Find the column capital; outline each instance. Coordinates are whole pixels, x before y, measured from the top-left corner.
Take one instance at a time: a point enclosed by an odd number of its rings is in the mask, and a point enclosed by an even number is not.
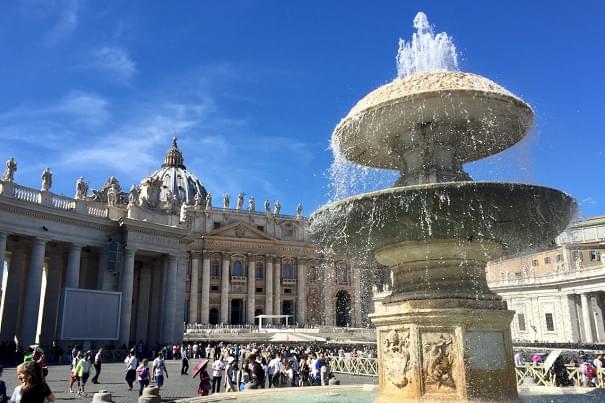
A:
[[[202,251],[200,250],[191,250],[190,252],[191,256],[195,258],[199,258],[202,253]]]
[[[135,248],[129,247],[125,247],[124,250],[124,254],[127,255],[133,255],[135,254],[137,250]]]
[[[10,233],[6,232],[0,231],[0,240],[6,240],[9,234]]]

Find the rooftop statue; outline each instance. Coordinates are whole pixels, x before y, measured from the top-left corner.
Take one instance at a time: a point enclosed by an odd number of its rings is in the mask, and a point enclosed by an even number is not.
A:
[[[227,193],[225,193],[223,197],[223,206],[225,209],[229,208],[230,200],[230,195]]]
[[[274,205],[274,215],[276,215],[276,216],[280,214],[281,206],[281,205],[279,201],[280,200],[276,200],[275,204]]]
[[[301,217],[302,216],[303,208],[302,204],[300,203],[299,202],[296,209],[297,217]]]
[[[41,191],[49,191],[52,185],[52,173],[49,168],[45,168],[45,169],[42,173],[41,179],[42,181]]]
[[[241,210],[243,206],[244,198],[244,194],[245,193],[241,192],[238,194],[236,208],[237,210]]]
[[[266,199],[264,202],[264,209],[266,213],[270,213],[270,204],[269,200]]]
[[[255,211],[256,205],[255,206],[255,201],[254,197],[249,198],[248,207],[249,212],[251,212]]]
[[[194,206],[200,206],[201,204],[202,196],[200,192],[198,191],[197,191],[194,197]]]
[[[129,194],[129,206],[139,206],[140,202],[139,201],[140,193],[140,189],[137,185],[132,185]]]
[[[205,210],[208,211],[212,209],[212,194],[210,193],[208,193],[206,197],[206,199]]]
[[[80,200],[84,200],[86,199],[89,188],[89,186],[87,182],[85,182],[83,177],[79,177],[76,184],[76,192],[75,199]]]
[[[16,172],[17,168],[17,164],[13,156],[10,159],[6,161],[6,168],[3,177],[3,181],[6,182],[13,182],[14,180],[14,172]]]

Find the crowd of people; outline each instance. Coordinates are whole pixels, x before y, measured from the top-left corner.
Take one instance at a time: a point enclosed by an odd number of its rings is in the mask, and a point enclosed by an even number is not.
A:
[[[583,387],[595,387],[603,384],[605,380],[603,371],[598,370],[605,368],[605,354],[588,354],[583,351],[578,352],[567,352],[559,354],[548,369],[549,375],[553,377],[556,386],[574,386],[574,382],[569,375],[569,369],[578,368],[580,376],[580,382]],[[515,366],[520,367],[527,365],[537,366],[543,365],[548,354],[539,352],[531,353],[519,351],[514,354],[514,360]]]

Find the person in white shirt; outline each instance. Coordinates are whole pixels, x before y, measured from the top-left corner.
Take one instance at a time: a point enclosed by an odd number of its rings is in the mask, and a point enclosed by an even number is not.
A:
[[[159,390],[164,382],[164,374],[167,379],[168,375],[164,360],[164,356],[162,352],[158,352],[156,357],[153,362],[152,366],[153,370],[153,375]]]
[[[269,385],[269,389],[271,386],[278,387],[280,373],[283,367],[282,365],[281,354],[278,352],[275,357],[269,362],[268,367]]]
[[[212,367],[213,371],[212,376],[213,376],[212,387],[212,393],[216,393],[220,392],[221,381],[223,373],[225,366],[223,362],[219,359],[218,359],[213,362]]]
[[[132,390],[134,383],[136,379],[136,370],[138,366],[138,361],[135,354],[134,350],[131,350],[125,360],[126,368],[126,374],[125,379],[129,387],[129,390]]]

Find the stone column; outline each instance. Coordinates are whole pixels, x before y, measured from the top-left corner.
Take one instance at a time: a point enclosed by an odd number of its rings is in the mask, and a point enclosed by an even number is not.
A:
[[[161,308],[163,301],[163,292],[162,275],[163,261],[159,258],[155,258],[153,261],[151,281],[150,310],[150,317],[153,323],[150,323],[149,334],[149,345],[153,345],[162,341],[161,338],[161,329],[162,321],[157,319],[162,319]]]
[[[265,315],[273,315],[273,256],[267,254],[266,258],[265,273]]]
[[[591,296],[590,300],[590,304],[592,308],[591,311],[593,314],[593,322],[595,326],[596,334],[596,341],[601,342],[605,341],[605,329],[603,319],[603,312],[601,300],[602,300],[602,294],[596,293]]]
[[[221,307],[220,318],[220,322],[224,324],[229,324],[229,302],[230,272],[230,255],[226,253],[223,253],[222,269],[221,278],[221,295],[220,299]]]
[[[587,293],[583,293],[579,296],[581,296],[581,302],[582,314],[584,330],[584,342],[589,343],[593,343],[594,339],[592,329],[592,322],[593,318],[592,311],[589,301],[589,296]]]
[[[568,323],[570,326],[564,326],[565,331],[566,335],[566,341],[576,343],[581,341],[580,330],[578,326],[578,321],[576,308],[576,304],[575,295],[566,294],[560,296],[562,309],[563,319],[563,323]],[[527,322],[529,318],[526,318],[526,322]]]
[[[194,250],[191,254],[191,267],[190,288],[189,311],[189,323],[198,323],[198,302],[199,270],[200,252]]]
[[[141,266],[140,271],[138,289],[138,298],[135,307],[137,311],[137,319],[135,335],[135,340],[141,340],[148,341],[148,332],[150,320],[154,320],[149,316],[150,310],[151,278],[151,267],[147,266]]]
[[[189,258],[187,255],[183,255],[178,258],[177,263],[176,291],[175,312],[174,314],[175,318],[173,330],[173,340],[183,340],[184,330],[186,294],[186,277],[189,265]]]
[[[299,325],[304,325],[306,321],[306,265],[303,259],[298,259],[297,270],[297,285],[296,316],[296,320]]]
[[[23,270],[25,262],[25,254],[23,250],[19,248],[12,251],[6,282],[6,288],[2,296],[2,304],[0,320],[0,340],[12,340],[17,333],[17,327],[19,311],[20,290],[23,283],[22,278]]]
[[[247,321],[250,325],[255,323],[255,293],[256,289],[255,285],[256,279],[255,272],[255,268],[256,260],[254,255],[248,253],[248,271],[247,282]]]
[[[46,240],[38,238],[33,240],[33,245],[29,269],[27,279],[25,286],[25,297],[21,326],[21,338],[20,343],[25,346],[33,344],[37,342],[38,336],[37,332],[39,327],[38,324],[40,313],[43,270],[45,254]]]
[[[124,258],[122,270],[120,274],[120,289],[122,294],[119,339],[119,345],[123,344],[129,347],[130,341],[130,335],[132,311],[133,285],[134,285],[134,262],[136,250],[129,248],[125,248],[124,253]]]
[[[201,311],[201,324],[209,324],[209,302],[210,280],[210,255],[208,251],[203,251],[202,274]]]
[[[326,272],[324,277],[326,286],[322,288],[323,292],[324,308],[324,324],[328,326],[335,326],[335,301],[333,300],[334,286],[336,279],[335,264],[330,262],[326,268]]]
[[[273,314],[277,315],[281,315],[281,258],[276,258],[274,265],[274,291],[273,300],[274,298]],[[279,319],[277,322],[280,323]]]
[[[361,293],[361,271],[360,267],[356,266],[350,266],[350,273],[352,277],[353,291],[354,296],[352,318],[354,327],[362,327],[362,310],[363,312]]]
[[[60,304],[63,263],[62,254],[58,251],[54,251],[50,257],[50,261],[47,267],[47,272],[46,281],[47,281],[44,305],[44,311],[42,329],[40,341],[41,345],[50,345],[57,337],[56,331],[58,319],[62,313],[58,311]]]
[[[77,244],[71,244],[69,250],[68,261],[65,280],[65,287],[72,288],[79,288],[81,255],[82,246]]]
[[[0,232],[0,288],[3,283],[4,267],[6,252],[6,250],[7,234],[5,233]]]
[[[177,272],[178,268],[177,257],[173,255],[168,255],[168,262],[165,274],[165,294],[166,298],[164,302],[163,321],[163,334],[162,338],[164,343],[172,343],[176,342],[173,338],[174,328],[175,330],[176,298]]]
[[[110,274],[107,271],[107,252],[106,248],[98,248],[97,276],[96,285],[96,289],[100,290],[104,290],[105,282],[105,277]]]

